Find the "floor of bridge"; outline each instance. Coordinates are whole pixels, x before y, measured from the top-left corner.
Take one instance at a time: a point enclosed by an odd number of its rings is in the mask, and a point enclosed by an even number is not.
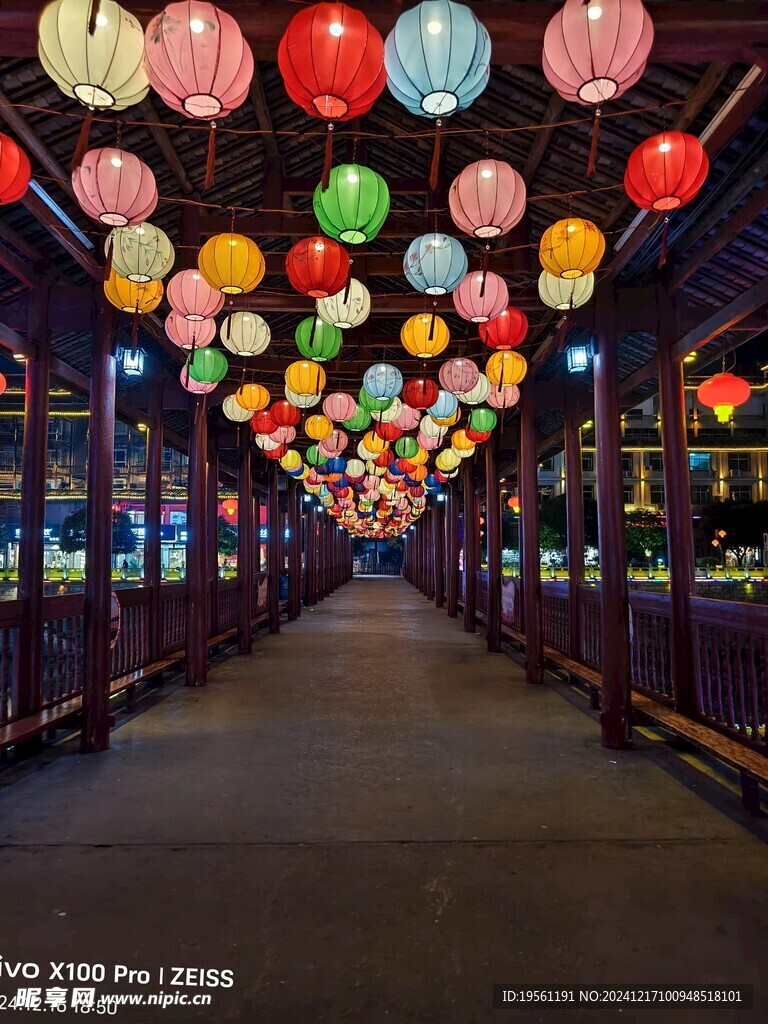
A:
[[[647,750],[614,753],[601,748],[595,720],[548,686],[527,687],[510,657],[486,654],[483,638],[469,635],[400,579],[355,580],[277,635],[261,638],[250,657],[230,659],[214,670],[206,690],[178,689],[113,732],[111,751],[84,758],[72,748],[13,782],[0,794],[0,930],[4,960],[87,962],[151,970],[151,982],[128,989],[102,982],[97,991],[212,993],[212,1006],[118,1011],[117,1021],[202,1020],[305,1024],[432,1022],[646,1020],[644,1012],[545,1008],[496,1015],[490,1008],[492,983],[613,986],[765,983],[768,858],[760,840],[669,772]],[[170,967],[232,969],[232,988],[173,988]],[[648,1021],[759,1020],[759,1014],[717,1010],[647,1011]],[[16,988],[0,971],[0,994]]]

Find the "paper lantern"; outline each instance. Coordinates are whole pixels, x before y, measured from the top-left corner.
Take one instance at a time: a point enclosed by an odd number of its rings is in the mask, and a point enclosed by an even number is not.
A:
[[[204,278],[213,288],[227,295],[235,295],[250,292],[260,283],[265,273],[265,259],[256,243],[242,234],[227,232],[210,237],[201,248],[198,257],[198,267]]]
[[[384,88],[386,77],[384,69],[384,46],[380,34],[361,12],[342,3],[318,3],[300,10],[292,18],[280,42],[278,50],[278,66],[290,98],[310,115],[329,121],[344,121],[366,113]]]
[[[144,99],[150,88],[144,65],[144,34],[138,20],[112,0],[100,0],[92,34],[89,30],[94,0],[55,0],[43,9],[39,23],[38,56],[45,71],[65,95],[75,98],[91,109],[120,111]]]
[[[262,385],[255,383],[244,383],[239,387],[234,396],[236,402],[243,409],[252,413],[261,410],[266,409],[270,401],[270,395],[268,390]]]
[[[458,406],[459,398],[458,394],[452,397],[456,398],[457,407],[451,415],[443,417],[436,416],[429,410],[427,410],[428,415],[441,427],[448,427],[456,425],[461,418],[462,412]],[[474,385],[476,390],[480,381],[488,381],[482,373],[478,378],[478,384]],[[471,392],[465,393],[470,394]]]
[[[240,423],[251,420],[253,414],[251,410],[244,408],[237,400],[236,395],[229,395],[223,400],[222,407],[222,411],[226,418],[232,422]]]
[[[289,251],[286,257],[286,271],[290,282],[297,291],[315,298],[321,298],[338,293],[345,285],[349,275],[349,257],[345,250],[335,240],[319,236],[313,236],[296,242]]]
[[[484,373],[479,373],[478,378],[472,388],[464,392],[456,392],[457,399],[467,405],[479,405],[486,400],[491,386],[487,377]]]
[[[435,314],[424,313],[412,316],[403,324],[400,334],[401,343],[409,354],[419,359],[427,359],[438,355],[444,351],[450,340],[450,333],[447,325],[443,319]]]
[[[188,360],[189,376],[200,383],[218,383],[225,377],[228,370],[228,363],[226,357],[219,351],[210,347],[194,351]]]
[[[594,291],[594,274],[590,273],[576,279],[568,280],[556,276],[543,270],[538,281],[538,292],[543,303],[549,307],[560,310],[576,309],[583,305],[590,300]]]
[[[344,431],[334,428],[329,435],[318,444],[318,448],[321,453],[332,457],[341,453],[347,446],[348,442],[348,438]],[[332,464],[330,469],[334,469]]]
[[[402,458],[407,459],[417,453],[419,446],[415,438],[409,437],[402,437],[395,443],[395,452]]]
[[[270,409],[264,408],[252,415],[250,420],[253,431],[258,434],[268,435],[277,429],[277,425],[273,418]]]
[[[395,397],[390,400],[390,404],[384,409],[371,410],[372,419],[379,422],[392,422],[396,420],[402,410],[402,402],[399,397]]]
[[[108,279],[103,285],[105,294],[110,303],[121,311],[142,315],[152,311],[159,305],[163,295],[163,286],[161,281],[152,281],[140,284],[120,277],[112,270]]]
[[[333,424],[329,418],[324,415],[316,414],[307,419],[305,425],[305,431],[308,437],[318,441],[323,440],[331,435],[333,431]]]
[[[488,405],[498,409],[506,409],[514,407],[520,401],[520,392],[516,385],[501,387],[495,384],[491,384],[486,400]]]
[[[387,409],[392,403],[392,397],[375,397],[366,390],[365,386],[362,386],[358,394],[359,404],[369,413],[376,411]]]
[[[25,152],[7,135],[0,133],[0,205],[11,203],[20,199],[26,194],[31,175],[31,168],[29,160]]]
[[[270,327],[260,315],[250,312],[237,311],[226,317],[220,330],[220,337],[225,347],[234,354],[243,357],[253,357],[263,354],[269,346],[271,339]]]
[[[371,305],[370,294],[366,286],[354,278],[350,278],[346,286],[336,294],[317,299],[316,306],[318,316],[327,323],[339,329],[349,329],[359,326],[366,321],[370,313]]]
[[[234,18],[212,4],[198,0],[183,0],[169,5],[149,22],[146,32],[146,68],[150,83],[170,108],[191,118],[210,120],[228,115],[247,98],[254,71],[253,56]]]
[[[299,394],[292,391],[286,385],[284,391],[287,401],[298,409],[305,409],[313,407],[319,403],[322,397],[321,393],[313,394]]]
[[[629,159],[624,178],[624,186],[628,196],[639,208],[661,212],[667,212],[683,206],[697,195],[707,177],[709,166],[708,157],[699,139],[692,135],[677,131],[669,131],[650,137],[634,149]]]
[[[269,409],[270,415],[276,426],[296,426],[300,421],[301,415],[297,408],[286,399],[275,401]]]
[[[512,306],[508,306],[499,316],[492,320],[479,325],[479,331],[481,339],[489,348],[496,350],[517,348],[525,339],[528,329],[528,319],[522,311]]]
[[[521,354],[515,351],[502,350],[494,353],[489,359],[486,365],[486,374],[490,383],[502,388],[519,384],[525,376],[527,371],[527,362]]]
[[[642,76],[653,42],[653,24],[640,0],[565,0],[563,6],[551,19],[545,31],[542,62],[545,75],[551,85],[565,100],[588,105],[598,105],[608,100],[618,98]]]
[[[367,450],[372,453],[379,453],[385,451],[389,446],[388,442],[373,431],[368,431],[362,439],[362,443]]]
[[[326,374],[322,367],[312,360],[299,360],[290,364],[285,371],[285,383],[290,390],[298,394],[319,394],[326,385]]]
[[[479,369],[473,361],[462,357],[457,357],[446,361],[441,367],[439,373],[440,383],[445,390],[452,393],[467,392],[476,384],[479,376]]]
[[[426,409],[437,400],[440,390],[434,381],[424,378],[414,378],[406,382],[402,391],[402,399],[407,405],[416,410]]]
[[[393,422],[403,430],[406,431],[416,429],[420,418],[419,411],[407,404],[403,403],[397,416]]]
[[[465,458],[470,456],[474,452],[476,445],[471,439],[467,437],[466,432],[460,428],[453,432],[451,439],[451,449],[461,458]]]
[[[313,207],[321,230],[328,236],[349,244],[361,244],[375,238],[384,223],[390,208],[390,197],[386,182],[379,174],[367,167],[353,163],[339,165],[330,171],[328,187],[324,190],[321,184],[317,186],[313,199]]]
[[[445,294],[454,290],[467,272],[468,263],[466,254],[460,242],[451,236],[436,231],[416,237],[409,245],[404,257],[403,272],[409,283],[419,292],[436,295]]]
[[[148,222],[143,222],[137,225],[114,228],[109,234],[105,242],[105,252],[111,259],[112,268],[120,276],[139,283],[163,279],[172,267],[175,259],[174,247],[165,232]]]
[[[526,187],[521,175],[506,162],[490,159],[484,159],[466,166],[451,184],[449,191],[449,206],[452,219],[458,228],[468,234],[483,239],[493,238],[508,233],[521,219],[525,211]]]
[[[398,368],[391,364],[383,363],[376,363],[366,370],[363,377],[363,390],[374,399],[390,399],[399,394],[403,385],[403,378]]]
[[[490,271],[473,271],[466,275],[455,290],[453,297],[456,310],[462,318],[475,323],[482,323],[498,317],[507,306],[509,297],[507,285],[500,276]]]
[[[343,425],[348,431],[357,433],[367,430],[371,422],[371,412],[356,403],[355,412],[349,417],[342,421]]]
[[[323,413],[332,421],[340,422],[349,419],[355,415],[357,408],[356,402],[352,396],[343,392],[334,392],[326,397],[323,403]]]
[[[224,296],[208,284],[197,269],[188,269],[176,273],[168,282],[166,296],[171,307],[184,318],[191,321],[201,321],[215,316],[221,309],[224,303]]]
[[[515,514],[519,514],[521,506],[519,497],[515,494],[511,494],[507,501],[508,506]]]
[[[292,444],[296,437],[296,429],[292,426],[284,426],[280,427],[276,427],[274,431],[269,435],[271,439],[279,444]]]
[[[447,432],[447,428],[436,423],[429,415],[424,415],[420,421],[419,428],[420,433],[429,438],[443,438]]]
[[[448,449],[438,454],[435,461],[436,468],[444,472],[450,472],[461,464],[461,457],[457,455],[453,449]]]
[[[569,217],[555,223],[545,230],[540,241],[539,256],[542,267],[550,274],[568,280],[582,277],[596,270],[605,252],[605,240],[603,235],[593,222],[580,218]]]
[[[203,348],[208,346],[216,335],[216,324],[214,319],[210,318],[199,321],[191,321],[184,319],[176,310],[171,310],[165,321],[165,330],[167,335],[174,344],[186,351],[196,348]]]
[[[733,415],[735,408],[743,404],[750,398],[751,392],[750,386],[747,381],[729,372],[722,372],[714,375],[703,382],[697,389],[697,398],[700,403],[713,409],[718,421],[722,423],[728,423]]]
[[[301,321],[295,330],[295,338],[298,350],[303,357],[319,362],[323,362],[334,359],[338,355],[342,345],[342,334],[340,329],[331,325],[317,316],[311,316]]]
[[[218,382],[204,382],[198,381],[191,377],[189,373],[189,367],[186,363],[180,373],[180,381],[183,387],[192,394],[203,395],[210,393],[215,390]]]
[[[290,449],[280,458],[280,464],[283,469],[287,471],[293,471],[300,468],[302,464],[301,456],[297,450]]]
[[[496,414],[492,409],[485,407],[479,407],[473,409],[470,414],[469,423],[472,430],[481,433],[487,433],[491,431],[496,427],[498,419]]]
[[[81,164],[72,172],[72,186],[78,203],[83,211],[94,220],[111,227],[138,225],[149,217],[157,206],[158,196],[154,175],[148,166],[133,154],[122,149],[105,147],[86,151]]]
[[[403,432],[394,422],[381,422],[375,423],[374,431],[378,436],[389,442],[395,441],[401,437]]]
[[[400,15],[385,42],[384,57],[388,87],[393,96],[413,114],[435,118],[451,114],[467,108],[486,86],[490,72],[491,45],[489,35],[468,6],[445,0],[426,0]]]
[[[458,399],[455,394],[443,389],[440,389],[433,403],[429,406],[427,411],[431,417],[437,421],[450,418],[458,411]]]

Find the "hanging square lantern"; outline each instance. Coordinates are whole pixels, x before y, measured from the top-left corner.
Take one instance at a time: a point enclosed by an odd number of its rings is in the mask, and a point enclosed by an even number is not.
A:
[[[143,349],[139,348],[122,350],[121,363],[123,371],[128,377],[136,377],[143,376],[146,354]]]
[[[569,373],[578,373],[583,372],[587,369],[593,354],[593,342],[592,335],[582,327],[574,327],[569,333],[566,340],[566,352],[567,368]]]

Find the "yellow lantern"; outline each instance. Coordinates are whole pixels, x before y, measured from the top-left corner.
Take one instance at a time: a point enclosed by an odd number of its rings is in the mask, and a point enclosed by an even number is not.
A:
[[[494,353],[489,359],[486,366],[486,376],[490,382],[498,387],[507,387],[519,384],[525,376],[527,371],[527,363],[524,357],[514,350],[502,350]]]
[[[330,436],[333,432],[333,422],[325,416],[320,414],[316,414],[309,417],[306,422],[305,427],[305,431],[308,437],[316,441],[322,440]]]
[[[585,219],[570,217],[559,221],[547,228],[541,238],[539,256],[542,267],[551,274],[559,278],[570,279],[580,278],[596,270],[605,252],[605,240],[602,233],[593,222]]]
[[[389,443],[373,431],[368,431],[362,439],[361,443],[367,451],[375,455],[389,448]]]
[[[294,449],[288,449],[279,461],[281,466],[285,471],[290,472],[298,470],[302,464],[302,459],[300,453]]]
[[[412,316],[403,324],[400,334],[401,342],[408,353],[416,358],[425,359],[438,355],[444,351],[450,340],[450,334],[447,324],[440,316],[424,313]]]
[[[451,438],[451,447],[463,457],[472,453],[475,447],[475,443],[467,437],[466,432],[461,428],[454,431]]]
[[[260,283],[265,273],[265,260],[258,246],[250,239],[243,235],[232,232],[212,236],[201,248],[198,259],[199,270],[206,281],[211,287],[225,294],[239,294],[251,291]]]
[[[426,449],[419,447],[415,454],[409,457],[409,461],[416,466],[424,466],[428,461],[429,457],[429,453]]]
[[[120,310],[141,315],[148,313],[157,308],[162,298],[164,289],[161,280],[139,283],[120,277],[112,269],[108,280],[104,282],[104,292],[110,303]]]
[[[308,360],[300,360],[290,364],[285,373],[285,385],[293,392],[299,395],[313,394],[319,395],[326,383],[326,374],[322,367],[314,361]]]
[[[438,453],[435,462],[436,467],[442,472],[448,473],[457,468],[461,462],[461,457],[457,455],[453,449],[447,449]]]
[[[243,408],[254,412],[264,409],[269,405],[270,399],[269,391],[262,385],[253,383],[241,385],[235,394],[235,401]]]

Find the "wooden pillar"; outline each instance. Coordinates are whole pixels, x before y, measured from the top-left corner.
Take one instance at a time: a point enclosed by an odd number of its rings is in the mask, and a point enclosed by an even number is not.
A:
[[[450,618],[457,618],[458,613],[459,567],[459,534],[458,523],[459,507],[458,490],[455,482],[448,485],[447,496],[446,564],[446,595],[447,613]]]
[[[476,586],[478,565],[477,560],[477,535],[479,527],[473,475],[475,455],[462,459],[463,471],[464,519],[464,559],[465,581],[464,614],[464,630],[473,634],[476,630]]]
[[[23,438],[21,484],[18,597],[23,609],[23,619],[13,657],[13,679],[12,710],[14,716],[19,718],[39,711],[42,704],[43,654],[44,545],[45,506],[50,377],[50,352],[48,318],[49,287],[44,280],[30,295],[28,323],[29,340],[36,346],[36,358],[27,360],[25,379],[25,412]]]
[[[521,542],[522,589],[524,597],[525,621],[525,657],[526,683],[537,684],[543,682],[542,594],[541,590],[538,485],[538,471],[535,426],[535,399],[530,388],[523,392],[520,407],[520,428],[519,479],[522,533]]]
[[[603,746],[614,749],[626,748],[631,738],[630,714],[631,710],[627,566],[621,444],[618,363],[618,339],[615,326],[615,300],[612,289],[607,289],[598,296],[596,311],[596,352],[593,363],[594,377],[597,487],[600,565],[601,569],[601,648],[602,702],[601,725]]]
[[[208,468],[207,403],[204,395],[193,400],[189,453],[188,477],[187,541],[186,554],[187,569],[186,578],[187,603],[186,626],[186,686],[203,686],[207,684],[207,642],[209,626],[207,569],[209,541],[208,530],[215,529],[215,524],[207,524],[208,500],[207,486]]]
[[[434,565],[435,588],[434,592],[435,604],[437,608],[443,608],[445,604],[445,560],[444,556],[445,538],[445,501],[436,500],[433,513],[433,531]],[[445,496],[441,494],[438,498]]]
[[[303,542],[304,538],[302,513],[303,509],[303,493],[297,481],[294,492],[296,533],[295,531],[296,559],[297,571],[295,585],[295,609],[297,618],[301,616],[304,598],[303,577],[305,563],[304,558]]]
[[[425,590],[425,595],[430,601],[433,600],[435,591],[434,578],[434,566],[435,562],[434,543],[434,506],[428,505],[425,511],[424,517],[425,535],[424,539],[425,547],[425,565],[426,569]]]
[[[279,591],[284,539],[282,535],[282,518],[280,514],[278,465],[272,460],[268,468],[267,519],[268,609],[269,633],[280,633],[279,597]]]
[[[210,636],[217,636],[220,630],[219,622],[218,539],[218,489],[219,477],[218,454],[218,438],[214,432],[209,442],[207,474],[207,547],[206,558],[208,582],[210,626]]]
[[[666,290],[659,290],[658,368],[665,502],[670,584],[670,647],[676,708],[682,713],[690,715],[700,710],[695,687],[693,667],[695,655],[689,612],[689,598],[694,589],[695,567],[687,437],[683,366],[672,358],[672,347],[679,337],[677,311],[673,300]]]
[[[299,511],[297,501],[299,494],[297,485],[294,480],[289,480],[287,488],[288,527],[288,606],[287,615],[289,622],[297,619],[299,614],[301,561],[300,552],[300,521],[298,517]]]
[[[145,503],[144,580],[150,594],[149,633],[150,655],[152,661],[161,660],[163,647],[161,587],[162,574],[161,559],[162,492],[163,418],[163,383],[160,368],[156,367],[152,378],[149,411],[151,424],[147,431]]]
[[[317,601],[323,601],[325,597],[325,536],[327,515],[321,505],[316,513],[318,522],[317,523]]]
[[[114,311],[99,287],[95,296],[90,383],[86,515],[86,577],[84,589],[84,658],[81,748],[83,752],[103,751],[109,748],[109,692],[111,661],[111,557],[116,359],[113,353],[114,335]]]
[[[584,520],[582,443],[581,432],[572,392],[566,388],[565,401],[564,449],[567,523],[567,546],[568,566],[569,656],[579,662],[582,656],[579,599],[579,589],[584,581]]]
[[[317,604],[318,595],[317,558],[318,542],[318,521],[317,506],[313,503],[308,506],[306,517],[307,538],[306,551],[308,590],[308,605],[313,606]]]
[[[501,605],[502,595],[501,588],[502,554],[501,512],[499,488],[498,453],[499,432],[495,431],[485,446],[486,504],[486,525],[488,570],[487,591],[487,625],[486,634],[487,648],[489,652],[497,653],[501,651]]]
[[[324,511],[323,515],[325,531],[324,538],[324,550],[323,554],[324,572],[324,592],[326,597],[331,595],[332,589],[332,578],[331,574],[332,558],[332,533],[335,523],[328,514]]]
[[[253,590],[254,560],[253,548],[254,542],[252,468],[250,428],[248,423],[240,427],[238,479],[238,525],[237,558],[238,598],[238,616],[237,637],[239,654],[250,654],[252,649]]]

